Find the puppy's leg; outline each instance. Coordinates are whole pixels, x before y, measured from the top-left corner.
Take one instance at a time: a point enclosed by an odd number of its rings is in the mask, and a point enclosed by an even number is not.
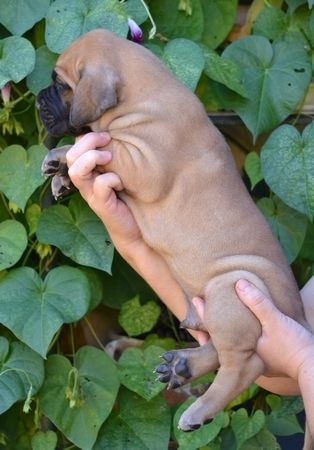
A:
[[[157,367],[158,378],[160,382],[168,383],[168,389],[174,389],[212,371],[217,369],[219,364],[217,353],[211,341],[210,340],[207,344],[200,347],[170,351],[166,352],[162,357],[165,361]]]
[[[179,422],[179,428],[185,431],[190,431],[198,428],[209,421],[233,399],[253,382],[264,372],[264,364],[255,352],[256,343],[261,331],[260,324],[252,314],[239,300],[234,289],[234,283],[240,278],[246,278],[267,292],[266,288],[259,278],[253,274],[243,271],[233,271],[216,277],[209,282],[205,294],[205,318],[204,322],[210,334],[219,358],[220,367],[214,381],[206,392],[193,403],[182,415]]]

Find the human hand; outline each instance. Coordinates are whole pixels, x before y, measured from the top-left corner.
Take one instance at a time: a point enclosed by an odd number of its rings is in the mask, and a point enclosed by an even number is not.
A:
[[[107,145],[111,142],[109,133],[98,133],[92,132],[78,138],[67,154],[67,162],[69,169],[69,175],[73,183],[77,188],[92,210],[98,215],[105,225],[117,250],[123,253],[128,246],[136,241],[141,239],[141,234],[131,212],[125,203],[118,198],[117,193],[123,189],[122,182],[118,175],[112,172],[105,172],[105,166],[111,162],[112,155]]]
[[[262,334],[257,343],[257,352],[266,364],[267,368],[271,373],[284,374],[296,380],[297,380],[301,369],[307,363],[308,359],[312,360],[314,355],[314,338],[311,332],[289,317],[280,312],[267,296],[246,280],[239,280],[235,286],[236,292],[240,299],[254,314],[261,323],[262,327]]]

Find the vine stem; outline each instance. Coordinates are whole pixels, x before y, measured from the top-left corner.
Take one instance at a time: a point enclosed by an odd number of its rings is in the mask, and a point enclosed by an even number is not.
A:
[[[70,337],[72,352],[72,353],[73,358],[75,354],[75,342],[74,335],[73,324],[70,324],[69,329],[70,327]]]
[[[15,216],[14,215],[8,206],[7,202],[2,192],[0,192],[0,197],[4,205],[6,210],[11,218],[11,219],[15,220]]]
[[[153,39],[155,35],[157,30],[155,22],[145,1],[144,0],[140,0],[143,6],[147,13],[149,18],[152,25],[152,27],[150,31],[149,32],[149,39]]]
[[[181,340],[177,331],[177,329],[174,322],[173,316],[169,309],[167,309],[168,315],[171,325],[171,327],[175,336],[177,341],[180,342],[181,342]]]
[[[83,318],[87,325],[90,331],[100,348],[105,352],[106,352],[106,349],[100,340],[95,331],[92,325],[85,315],[84,318]]]
[[[25,266],[28,259],[30,255],[34,249],[36,244],[35,240],[34,242],[32,242],[29,246],[29,248],[21,264],[21,266]]]

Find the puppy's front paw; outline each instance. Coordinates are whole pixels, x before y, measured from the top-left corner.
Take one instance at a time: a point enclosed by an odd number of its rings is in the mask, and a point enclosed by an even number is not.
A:
[[[71,147],[70,144],[62,147],[50,150],[44,159],[41,168],[43,175],[50,177],[56,175],[63,177],[67,177],[68,169],[66,161],[66,154]]]
[[[52,193],[55,199],[61,198],[68,194],[72,192],[76,189],[75,187],[68,176],[64,176],[54,175],[52,179],[51,186]]]

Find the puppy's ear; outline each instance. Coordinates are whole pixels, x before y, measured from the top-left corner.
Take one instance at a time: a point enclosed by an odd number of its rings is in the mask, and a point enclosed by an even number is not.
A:
[[[75,89],[71,103],[70,114],[70,125],[75,128],[79,129],[96,120],[108,109],[116,105],[117,103],[117,91],[120,81],[119,77],[112,69],[96,66],[91,66],[83,70],[81,78]]]

